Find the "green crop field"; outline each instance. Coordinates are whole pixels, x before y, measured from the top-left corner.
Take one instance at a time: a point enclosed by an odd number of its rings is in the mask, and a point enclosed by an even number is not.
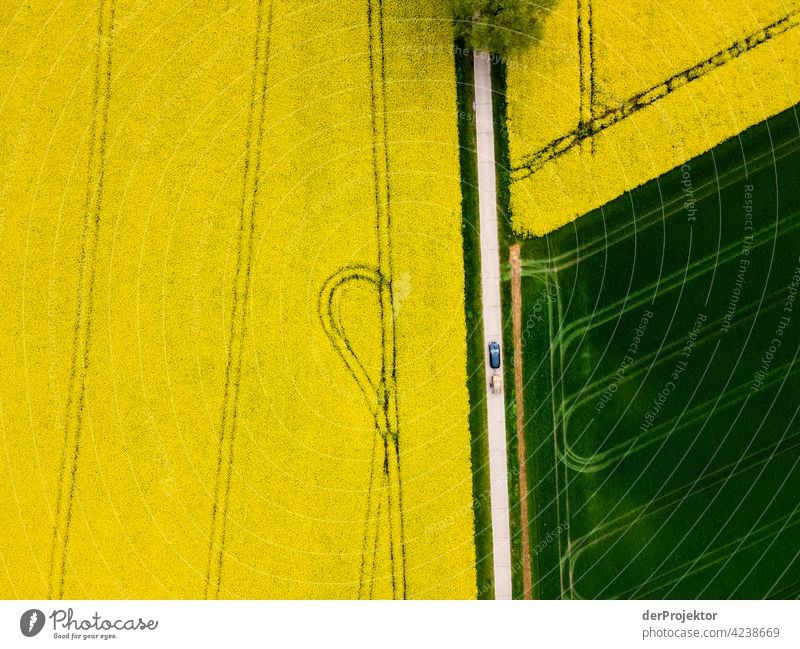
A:
[[[541,598],[794,598],[800,596],[800,267],[800,114],[795,107],[546,237],[522,242],[524,394],[535,595]]]

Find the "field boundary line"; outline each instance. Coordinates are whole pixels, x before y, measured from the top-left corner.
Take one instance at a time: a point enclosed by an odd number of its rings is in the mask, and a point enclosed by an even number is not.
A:
[[[575,249],[542,260],[534,259],[522,259],[523,275],[533,275],[565,270],[594,255],[602,252],[609,246],[618,244],[636,234],[661,223],[665,219],[680,213],[684,208],[685,196],[676,193],[673,198],[666,200],[655,209],[649,211],[636,218],[633,222],[627,222],[607,231],[601,236],[582,244],[580,254]],[[740,165],[718,176],[713,180],[696,186],[694,194],[696,202],[708,198],[748,177],[769,168],[800,149],[800,138],[795,137],[780,144],[771,149],[752,158],[750,165]],[[755,165],[762,160],[766,160],[765,164]],[[729,182],[720,182],[731,177]],[[748,173],[738,173],[741,169]]]
[[[516,409],[516,424],[521,520],[521,533],[523,580],[523,599],[532,599],[532,570],[530,552],[527,475],[526,460],[527,456],[524,435],[524,418],[522,336],[522,312],[520,246],[517,242],[510,247],[512,310],[513,336],[514,346],[513,355]]]

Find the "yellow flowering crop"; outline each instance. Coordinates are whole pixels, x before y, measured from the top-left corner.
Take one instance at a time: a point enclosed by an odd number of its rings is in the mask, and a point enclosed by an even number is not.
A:
[[[755,3],[744,0],[559,0],[545,17],[543,40],[509,62],[508,85],[509,142],[512,168],[511,205],[515,230],[540,236],[706,151],[722,141],[800,101],[800,1],[765,0]]]
[[[4,279],[0,403],[0,526],[0,597],[238,598],[475,597],[475,581],[455,91],[450,29],[444,0],[272,1],[194,5],[171,1],[102,0],[92,8],[80,0],[38,0],[0,9],[0,145],[0,270]]]

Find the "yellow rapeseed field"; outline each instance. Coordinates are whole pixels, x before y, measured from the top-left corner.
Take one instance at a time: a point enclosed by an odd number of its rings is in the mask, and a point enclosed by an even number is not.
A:
[[[800,2],[796,0],[659,0],[559,0],[545,16],[543,38],[522,54],[511,58],[508,65],[508,99],[509,141],[512,171],[511,204],[515,229],[521,233],[542,235],[700,154],[741,131],[800,102]]]
[[[239,3],[218,0],[197,4],[166,0],[33,0],[0,6],[0,228],[0,269],[4,282],[0,328],[0,596],[26,598],[353,598],[357,597],[468,598],[476,596],[466,361],[455,83],[445,0],[267,0]]]

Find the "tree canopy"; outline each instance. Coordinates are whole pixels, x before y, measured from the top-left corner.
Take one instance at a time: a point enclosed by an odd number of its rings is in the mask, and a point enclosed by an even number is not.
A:
[[[532,38],[538,35],[540,27],[540,18],[544,9],[553,2],[545,0],[452,0],[456,36],[462,37],[472,50],[483,50],[502,55],[508,54],[512,50],[524,48],[530,44]]]

